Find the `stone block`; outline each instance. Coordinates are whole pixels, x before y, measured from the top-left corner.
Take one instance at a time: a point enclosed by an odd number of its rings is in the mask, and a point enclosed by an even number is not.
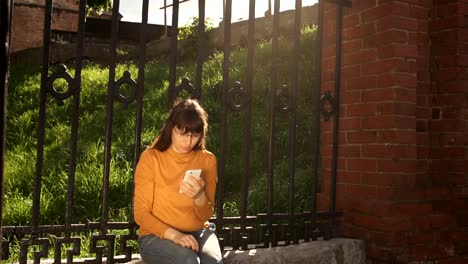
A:
[[[224,252],[223,261],[224,264],[286,264],[302,264],[306,263],[323,264],[366,264],[366,253],[364,241],[355,239],[335,238],[336,239],[309,242],[296,245],[282,246],[267,248],[254,249],[242,251],[238,250]],[[127,263],[136,264],[144,264],[141,259],[137,258]]]
[[[365,246],[362,240],[338,238],[325,241],[316,241],[294,245],[262,249],[255,249],[243,251],[227,251],[224,255],[224,264],[241,264],[245,263],[260,264],[266,263],[273,264],[281,264],[285,263],[290,264],[308,263],[325,264],[365,264],[366,260]]]

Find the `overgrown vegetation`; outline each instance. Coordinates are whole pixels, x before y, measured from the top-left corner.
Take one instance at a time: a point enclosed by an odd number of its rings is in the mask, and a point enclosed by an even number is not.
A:
[[[22,65],[13,65],[9,85],[6,164],[5,162],[5,201],[3,215],[3,226],[31,225],[31,214],[35,176],[36,150],[36,134],[38,123],[40,81],[40,69]],[[290,113],[276,115],[273,159],[274,173],[273,212],[288,212],[290,145],[296,145],[295,169],[296,177],[295,210],[299,212],[310,208],[311,175],[315,171],[313,157],[315,147],[312,140],[315,136],[315,112],[319,110],[314,104],[313,92],[315,28],[306,27],[302,30],[299,80],[297,106],[296,142],[290,142],[289,133],[291,118]],[[102,185],[104,170],[105,123],[106,117],[107,85],[109,81],[109,68],[88,61],[82,70],[78,138],[78,145],[73,214],[73,223],[83,223],[101,220]],[[52,97],[48,95],[40,214],[40,224],[64,224],[69,167],[72,98],[66,99],[61,107]],[[271,85],[271,43],[263,41],[257,44],[255,50],[251,127],[248,206],[248,214],[253,215],[267,211],[268,156]],[[111,160],[110,164],[109,217],[111,221],[128,221],[130,216],[134,150],[136,103],[126,108],[114,101]],[[168,65],[164,59],[154,59],[147,63],[145,69],[142,140],[141,150],[153,140],[167,114],[168,106]],[[224,215],[229,216],[238,215],[243,171],[243,163],[246,116],[244,112],[229,112],[228,117],[227,160],[223,179],[225,194]],[[220,157],[221,104],[221,90],[223,53],[216,51],[204,62],[201,103],[208,109],[210,126],[207,148]],[[279,41],[279,84],[285,84],[291,93],[294,60],[291,41],[285,37]],[[240,48],[234,50],[231,55],[230,79],[241,83],[245,90],[247,67],[247,50]],[[186,60],[177,67],[177,76],[194,80],[195,64],[194,60]],[[140,72],[133,62],[117,65],[116,80],[127,70],[135,80]],[[54,85],[56,90],[65,91],[69,88],[64,80],[58,80]],[[131,87],[126,86],[123,92],[129,92]],[[74,69],[68,69],[69,73],[74,76]],[[242,98],[235,98],[239,103]]]
[[[108,11],[112,8],[112,4],[110,0],[87,0],[87,12],[90,13],[102,14],[104,11]]]

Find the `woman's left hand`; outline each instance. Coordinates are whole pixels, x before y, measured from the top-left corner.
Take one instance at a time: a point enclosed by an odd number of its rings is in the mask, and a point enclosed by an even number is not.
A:
[[[183,179],[180,183],[180,192],[184,194],[193,199],[195,199],[199,197],[204,191],[205,182],[201,177],[197,178],[191,175],[189,178],[189,181],[184,181]]]

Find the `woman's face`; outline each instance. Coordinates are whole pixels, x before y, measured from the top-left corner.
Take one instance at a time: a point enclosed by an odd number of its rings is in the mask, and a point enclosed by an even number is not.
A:
[[[187,153],[191,151],[199,141],[201,136],[201,134],[197,133],[185,133],[180,130],[176,127],[174,127],[171,134],[172,144],[171,146],[175,152],[180,153]]]

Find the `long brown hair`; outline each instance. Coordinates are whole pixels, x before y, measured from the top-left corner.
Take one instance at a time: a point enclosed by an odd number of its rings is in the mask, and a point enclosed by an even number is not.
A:
[[[206,141],[206,135],[208,128],[208,116],[206,112],[195,99],[185,99],[176,103],[171,110],[168,117],[159,134],[148,148],[154,148],[163,151],[167,150],[172,144],[172,134],[174,127],[183,132],[183,134],[188,133],[195,133],[200,134],[200,138],[198,142],[194,147],[193,150],[201,150],[205,149]]]

